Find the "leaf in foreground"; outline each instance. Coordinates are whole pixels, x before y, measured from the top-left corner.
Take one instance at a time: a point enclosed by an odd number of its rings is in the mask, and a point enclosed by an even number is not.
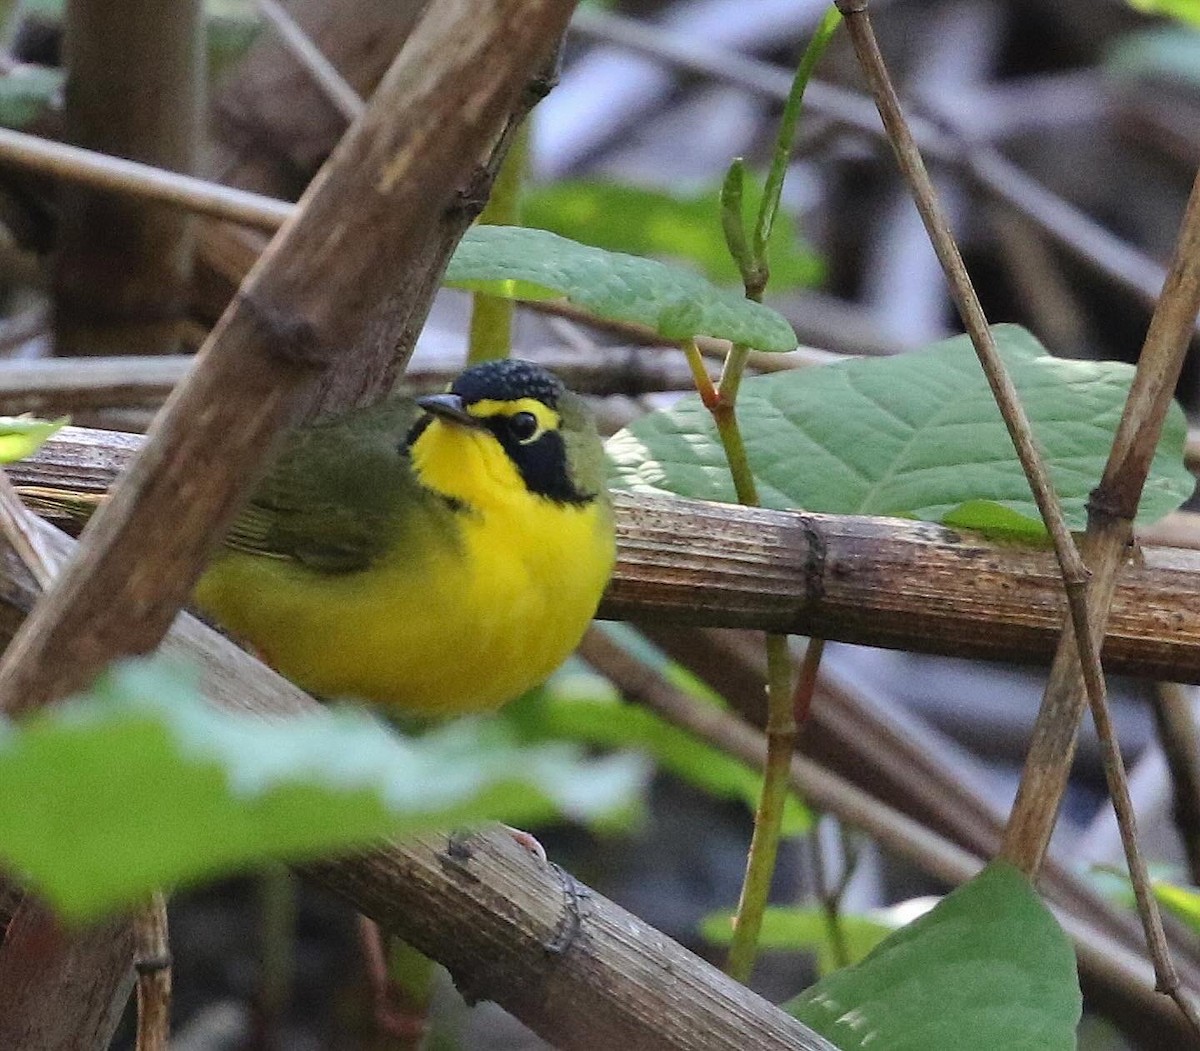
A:
[[[467,231],[449,263],[445,278],[448,284],[501,297],[527,299],[566,299],[602,318],[648,326],[665,339],[677,343],[703,335],[733,340],[763,351],[791,351],[798,345],[790,324],[775,311],[748,300],[732,290],[717,288],[699,275],[652,260],[590,247],[542,230],[500,226],[477,226]]]
[[[1082,1006],[1072,945],[1026,879],[1013,867],[998,861],[945,898],[926,915],[888,937],[861,964],[834,972],[787,1005],[788,1012],[847,1051],[885,1048],[889,1051],[960,1051],[964,1047],[1029,1051],[1073,1051]]]
[[[961,336],[895,357],[863,359],[751,378],[742,383],[737,414],[763,505],[777,509],[800,508],[816,512],[900,516],[1032,537],[1045,534],[1023,471],[967,336]],[[1134,370],[1124,363],[1063,360],[1050,357],[1032,335],[1015,325],[998,325],[992,330],[1045,456],[1071,528],[1085,528],[1087,498],[1100,479]],[[647,414],[608,441],[612,487],[736,503],[725,457],[708,411],[691,395],[668,410]],[[1196,483],[1182,462],[1187,423],[1178,405],[1171,405],[1141,501],[1138,521],[1151,522],[1180,506]]]
[[[401,736],[358,708],[326,709],[299,717],[272,720],[218,709],[204,701],[187,677],[159,661],[117,665],[86,695],[34,716],[0,735],[0,857],[72,921],[88,920],[142,898],[153,889],[247,867],[269,858],[302,859],[360,846],[383,836],[453,828],[494,819],[531,823],[560,813],[589,818],[626,805],[642,781],[642,763],[627,755],[586,762],[570,746],[519,747],[495,720],[456,721],[415,740]]]

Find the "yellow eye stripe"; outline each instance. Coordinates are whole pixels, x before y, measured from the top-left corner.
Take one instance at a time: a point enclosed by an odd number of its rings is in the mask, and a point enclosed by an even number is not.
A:
[[[467,406],[467,410],[471,415],[481,418],[500,416],[512,416],[522,412],[532,414],[539,423],[539,432],[559,428],[561,421],[557,412],[536,399],[529,397],[505,401],[489,399],[482,399]]]

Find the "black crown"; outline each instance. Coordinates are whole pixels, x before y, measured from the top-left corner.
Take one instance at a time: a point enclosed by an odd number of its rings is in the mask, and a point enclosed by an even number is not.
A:
[[[462,372],[452,385],[450,393],[459,395],[467,405],[482,400],[511,401],[526,397],[535,399],[554,409],[565,389],[561,381],[546,369],[532,362],[516,359],[506,359],[476,365]]]

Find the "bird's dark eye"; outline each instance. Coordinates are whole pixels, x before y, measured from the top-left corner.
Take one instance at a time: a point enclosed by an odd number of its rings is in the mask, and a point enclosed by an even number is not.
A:
[[[539,424],[537,419],[531,412],[519,412],[512,415],[509,419],[509,429],[512,435],[520,442],[524,443],[533,439],[539,431]]]

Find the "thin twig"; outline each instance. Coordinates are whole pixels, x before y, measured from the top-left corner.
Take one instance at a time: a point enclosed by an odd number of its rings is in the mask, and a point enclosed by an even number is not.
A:
[[[123,194],[142,197],[191,211],[270,230],[276,229],[293,214],[296,206],[275,199],[96,152],[52,141],[0,127],[0,163],[23,167],[44,174]]]
[[[135,946],[134,967],[137,978],[138,1023],[136,1051],[166,1051],[169,1037],[172,982],[172,963],[168,945],[168,925],[165,899],[162,894],[155,892],[148,903],[138,910],[134,918]]]
[[[326,97],[350,123],[357,120],[367,108],[363,100],[277,0],[258,0],[258,8],[271,24],[281,40],[310,76]]]
[[[851,957],[841,916],[842,901],[854,872],[857,855],[850,849],[845,827],[835,818],[822,818],[818,816],[814,821],[808,837],[816,898],[824,915],[834,968],[846,967],[854,961]],[[823,827],[826,820],[835,822],[842,851],[837,880],[830,886],[822,834]]]
[[[867,78],[901,170],[909,184],[933,246],[945,271],[951,294],[983,368],[1050,536],[1062,571],[1073,615],[1079,623],[1087,624],[1085,594],[1089,574],[1076,548],[1017,391],[997,350],[995,342],[932,183],[906,121],[871,27],[865,0],[838,0],[860,63]]]
[[[1200,175],[1196,177],[1188,203],[1164,291],[1151,321],[1101,483],[1091,496],[1086,544],[1097,575],[1091,600],[1094,636],[1089,640],[1095,647],[1104,628],[1118,572],[1132,534],[1132,522],[1184,360],[1200,306]],[[1067,779],[1083,702],[1075,683],[1073,656],[1064,643],[1057,654],[1022,775],[1005,844],[1006,857],[1035,864],[1045,848]],[[1116,743],[1102,740],[1106,767],[1135,894],[1155,962],[1157,987],[1174,999],[1199,1034],[1200,1013],[1183,992],[1170,960],[1157,954],[1163,938],[1156,900],[1129,824],[1133,809],[1126,789],[1113,783],[1113,775],[1124,773]],[[1099,731],[1103,734],[1106,715],[1093,709]]]

